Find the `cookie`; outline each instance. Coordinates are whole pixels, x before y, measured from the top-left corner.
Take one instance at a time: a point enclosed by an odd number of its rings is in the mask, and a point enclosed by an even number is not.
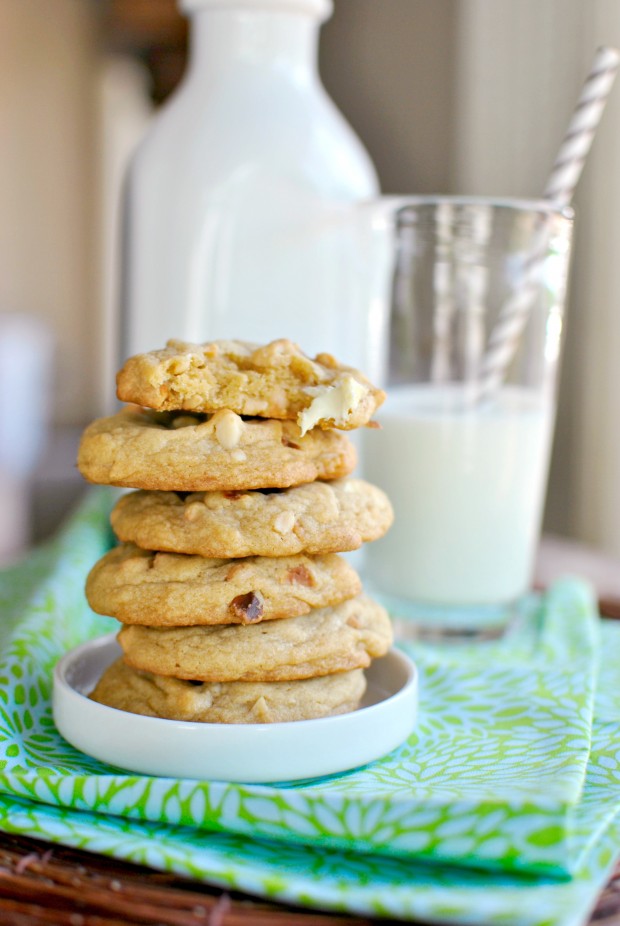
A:
[[[161,626],[180,626],[210,624],[248,624],[305,614],[315,608],[338,603],[359,593],[361,585],[358,575],[344,559],[333,554],[310,557],[303,554],[281,558],[249,557],[235,560],[146,551],[131,544],[122,544],[109,552],[92,567],[86,582],[86,596],[91,607],[98,613],[114,617],[125,623]]]
[[[211,413],[221,409],[230,409],[240,415],[297,420],[303,434],[313,427],[349,429],[367,424],[386,396],[357,370],[340,364],[330,354],[320,354],[312,361],[292,341],[281,339],[262,346],[239,341],[215,341],[203,344],[193,344],[175,340],[168,341],[166,348],[131,357],[117,375],[117,396],[123,401],[161,410],[186,410]]]
[[[297,721],[330,716],[350,712],[358,707],[366,687],[363,669],[297,681],[261,682],[199,683],[136,671],[119,659],[106,670],[90,695],[91,699],[107,706],[132,713],[180,721],[214,723],[267,723]]]
[[[118,636],[127,663],[136,669],[179,678],[209,681],[274,681],[310,678],[368,666],[372,658],[385,655],[392,641],[392,633],[389,619],[384,609],[367,597],[361,595],[336,606],[315,610],[303,616],[242,627],[233,625],[214,627],[199,626],[168,628],[124,625]]]
[[[155,490],[191,491],[214,490],[229,491],[271,487],[287,487],[321,479],[332,479],[348,475],[356,465],[356,454],[353,445],[343,433],[316,429],[303,436],[295,422],[257,419],[245,420],[230,410],[221,410],[209,417],[165,412],[161,413],[128,407],[114,416],[97,420],[89,425],[83,434],[78,453],[78,469],[88,481],[100,484]]]
[[[200,555],[206,557],[288,556],[303,552],[313,554],[348,551],[383,536],[393,521],[393,512],[387,497],[380,489],[360,479],[344,479],[331,482],[317,482],[281,490],[179,494],[170,492],[136,491],[121,497],[111,512],[111,522],[118,539],[132,542],[145,549]]]

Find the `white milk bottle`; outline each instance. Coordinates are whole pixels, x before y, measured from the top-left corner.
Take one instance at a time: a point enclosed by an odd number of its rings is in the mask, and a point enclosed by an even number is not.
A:
[[[319,79],[317,65],[318,27],[332,12],[331,0],[183,0],[182,7],[191,17],[191,52],[187,76],[161,112],[133,158],[126,187],[123,355],[163,346],[169,337],[197,341],[215,338],[237,338],[260,342],[288,336],[310,354],[324,349],[347,361],[366,365],[367,338],[347,333],[364,329],[368,300],[359,232],[351,220],[351,205],[375,197],[378,189],[373,165],[360,142],[327,95]]]

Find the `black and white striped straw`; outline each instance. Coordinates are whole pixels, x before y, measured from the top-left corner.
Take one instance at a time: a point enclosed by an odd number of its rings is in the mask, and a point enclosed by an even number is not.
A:
[[[543,194],[544,198],[559,209],[570,204],[620,64],[620,51],[611,47],[601,47],[597,51],[591,68],[575,108]],[[546,254],[547,229],[542,229],[542,233],[525,264],[520,287],[502,308],[490,336],[481,365],[478,392],[478,398],[487,398],[497,390],[505,378],[506,371],[518,347],[519,339],[531,311],[532,302],[536,295],[541,266]]]

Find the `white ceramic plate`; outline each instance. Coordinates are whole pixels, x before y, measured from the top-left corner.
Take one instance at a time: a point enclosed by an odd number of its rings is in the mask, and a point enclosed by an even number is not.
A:
[[[270,724],[217,724],[184,722],[147,717],[114,709],[89,700],[87,696],[106,667],[119,657],[121,651],[113,634],[84,644],[66,654],[55,667],[53,705],[55,723],[62,736],[77,749],[100,760],[123,769],[149,775],[253,783],[299,780],[345,771],[365,764],[389,752],[404,742],[414,727],[417,709],[417,672],[414,664],[401,652],[392,649],[385,657],[374,661],[367,671],[368,688],[361,708],[351,713],[322,719]]]

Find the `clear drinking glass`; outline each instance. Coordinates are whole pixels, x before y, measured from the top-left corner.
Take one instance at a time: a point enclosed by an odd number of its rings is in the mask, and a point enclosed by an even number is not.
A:
[[[387,536],[366,548],[366,579],[410,631],[434,635],[502,632],[514,612],[514,603],[529,590],[542,516],[555,413],[557,382],[572,230],[572,211],[555,209],[545,202],[453,197],[420,197],[397,211],[387,391],[388,397],[377,418],[383,428],[363,441],[365,476],[388,492],[395,510],[395,522]],[[510,361],[492,386],[486,372],[491,334],[501,332],[507,311],[516,303],[525,322],[506,354]]]

